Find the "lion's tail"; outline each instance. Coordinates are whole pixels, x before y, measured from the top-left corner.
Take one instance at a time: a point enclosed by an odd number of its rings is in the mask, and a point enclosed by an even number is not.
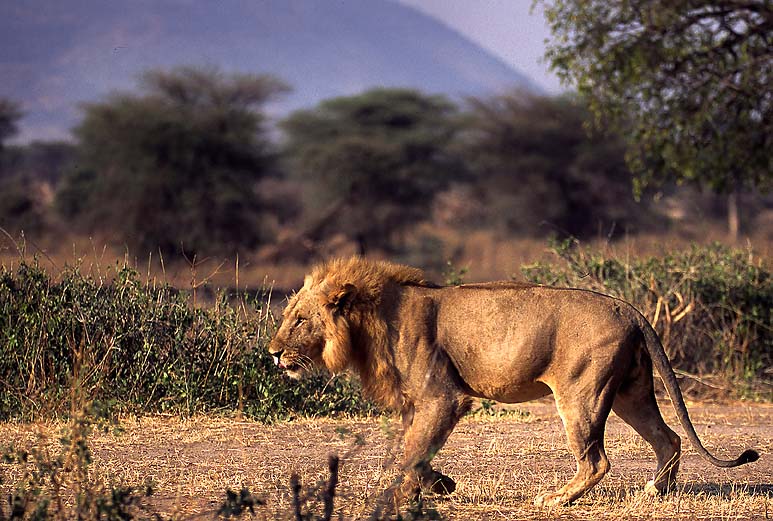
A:
[[[705,448],[699,438],[689,417],[687,409],[675,374],[668,359],[663,346],[657,334],[645,317],[639,314],[640,327],[645,339],[646,346],[655,367],[662,380],[676,412],[677,416],[691,443],[702,457],[717,467],[729,468],[756,461],[759,457],[758,451],[750,449],[744,451],[738,458],[731,460],[724,460],[716,458]]]

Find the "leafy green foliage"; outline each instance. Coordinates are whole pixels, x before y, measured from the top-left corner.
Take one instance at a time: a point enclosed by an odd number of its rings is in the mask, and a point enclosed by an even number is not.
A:
[[[149,72],[142,77],[143,94],[114,94],[106,102],[84,105],[85,118],[75,130],[79,143],[78,166],[64,182],[58,195],[63,216],[78,222],[85,228],[115,233],[128,244],[141,251],[161,249],[165,251],[208,252],[254,246],[264,239],[259,198],[254,192],[256,182],[272,170],[272,157],[260,107],[273,96],[287,89],[277,80],[267,76],[235,75],[224,77],[215,71],[182,68],[167,72]]]
[[[766,0],[739,2],[724,0],[670,0],[615,2],[600,0],[558,0],[542,3],[554,37],[546,55],[560,76],[589,99],[595,115],[615,124],[626,133],[630,149],[629,164],[638,175],[639,185],[666,180],[694,180],[722,191],[737,189],[742,182],[763,187],[770,186],[773,158],[769,152],[773,146],[773,98],[770,94],[770,73],[773,62],[770,37],[773,30],[773,6]]]
[[[119,266],[112,278],[103,273],[97,278],[70,267],[54,282],[38,264],[22,262],[14,272],[4,268],[0,273],[0,377],[5,388],[0,398],[0,417],[28,419],[54,413],[68,414],[73,389],[84,394],[83,399],[96,401],[115,411],[153,412],[170,411],[185,414],[218,410],[239,411],[265,422],[297,415],[321,415],[375,412],[374,406],[361,400],[357,383],[320,374],[298,382],[290,380],[277,371],[265,347],[275,324],[261,292],[234,306],[228,304],[227,294],[221,294],[213,307],[206,309],[191,307],[188,295],[166,285],[145,284],[134,270]]]
[[[487,399],[481,399],[479,407],[468,412],[467,415],[482,417],[513,417],[519,419],[524,419],[530,417],[530,412],[517,409],[505,409],[498,406],[497,402]]]
[[[378,413],[376,406],[362,399],[357,381],[318,373],[296,382],[278,372],[265,348],[275,324],[262,292],[235,301],[223,292],[208,309],[191,306],[189,295],[162,284],[143,282],[135,271],[125,267],[92,275],[70,267],[53,281],[37,263],[21,262],[15,270],[0,270],[0,377],[4,390],[0,397],[0,418],[29,419],[72,414],[73,399],[96,404],[108,415],[118,412],[170,412],[187,415],[203,412],[239,412],[264,422],[300,416]],[[536,282],[589,288],[622,297],[640,308],[656,325],[676,366],[687,371],[716,373],[746,383],[764,380],[773,360],[773,281],[768,270],[746,252],[715,247],[638,260],[624,260],[578,249],[568,243],[555,249],[567,261],[564,266],[542,263],[523,268],[528,278]]]
[[[289,174],[303,182],[311,213],[309,220],[323,219],[327,227],[321,234],[343,232],[360,243],[361,251],[372,247],[393,248],[400,232],[407,226],[426,217],[426,207],[436,192],[448,184],[458,173],[459,167],[448,154],[447,146],[455,132],[455,106],[441,96],[428,96],[412,90],[396,89],[374,89],[357,96],[338,98],[325,101],[313,110],[297,111],[280,124],[286,136],[284,148]]]
[[[56,182],[73,159],[74,146],[68,143],[58,142],[41,143],[36,142],[25,146],[15,145],[0,149],[0,191],[3,195],[0,199],[0,225],[7,231],[15,235],[23,232],[28,235],[38,235],[55,228],[55,223],[51,220],[50,203],[52,190],[50,186]]]
[[[465,277],[470,269],[466,266],[458,268],[449,260],[446,264],[443,274],[444,285],[457,286],[463,284]]]
[[[695,247],[688,251],[640,259],[623,259],[581,249],[572,241],[554,245],[554,252],[566,262],[562,265],[540,263],[523,267],[523,273],[530,281],[552,285],[588,288],[622,298],[632,303],[653,322],[657,316],[655,325],[675,366],[687,371],[720,374],[732,380],[749,383],[767,377],[765,371],[773,365],[773,278],[768,268],[747,251],[731,249],[718,245],[707,247]]]
[[[623,231],[651,217],[645,205],[634,202],[630,174],[624,161],[624,143],[618,135],[596,132],[589,135],[585,130],[592,118],[582,100],[571,96],[549,97],[518,91],[489,99],[471,101],[471,111],[461,145],[463,155],[476,179],[477,198],[486,202],[488,224],[505,230],[543,236],[546,231],[585,237],[617,227]]]

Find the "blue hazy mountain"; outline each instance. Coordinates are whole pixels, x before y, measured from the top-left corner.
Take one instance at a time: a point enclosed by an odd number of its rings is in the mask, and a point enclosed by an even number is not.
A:
[[[388,0],[0,0],[0,96],[22,102],[26,114],[22,122],[21,140],[63,138],[80,119],[79,102],[100,100],[112,90],[133,90],[139,73],[150,68],[168,68],[180,65],[214,66],[225,72],[272,73],[290,84],[294,91],[268,108],[277,116],[296,108],[310,106],[325,98],[354,94],[375,86],[402,86],[452,96],[487,95],[518,86],[539,90],[529,79],[450,28],[411,7]]]

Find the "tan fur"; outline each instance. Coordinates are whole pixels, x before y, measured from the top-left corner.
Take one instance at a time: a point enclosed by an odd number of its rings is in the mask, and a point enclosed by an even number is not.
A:
[[[443,444],[460,417],[470,408],[470,396],[515,403],[553,394],[577,463],[577,474],[559,491],[541,495],[536,502],[549,505],[571,502],[596,484],[610,468],[603,447],[604,424],[612,408],[653,446],[659,465],[647,488],[652,493],[662,493],[674,484],[680,456],[680,439],[663,421],[654,398],[652,364],[662,377],[684,429],[700,454],[717,466],[734,466],[757,459],[753,450],[732,461],[717,460],[703,448],[690,421],[674,375],[659,340],[645,318],[625,302],[593,292],[505,282],[441,288],[427,283],[419,269],[356,258],[334,260],[316,267],[306,279],[304,286],[288,303],[282,324],[268,349],[293,378],[315,363],[335,372],[349,369],[359,374],[365,394],[402,413],[405,427],[404,481],[394,492],[397,498],[418,493],[419,487],[445,493],[454,491],[454,481],[431,468],[429,461]]]

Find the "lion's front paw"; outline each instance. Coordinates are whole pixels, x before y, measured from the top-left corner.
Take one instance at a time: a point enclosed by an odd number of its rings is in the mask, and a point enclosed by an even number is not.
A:
[[[456,488],[456,484],[453,479],[439,472],[433,471],[431,475],[423,478],[422,483],[424,488],[436,494],[445,495],[453,493]]]
[[[654,497],[658,496],[662,494],[662,490],[658,489],[655,484],[655,480],[649,480],[645,485],[644,489],[647,494]]]
[[[676,485],[675,481],[669,482],[662,480],[658,483],[655,482],[655,480],[649,480],[645,485],[644,489],[647,494],[654,497],[660,496],[666,494],[671,490],[675,489]]]
[[[394,488],[393,498],[395,505],[399,505],[405,502],[414,502],[418,500],[421,492],[421,488],[418,482],[412,479],[405,479],[400,485]]]
[[[541,507],[553,507],[563,505],[567,502],[563,494],[555,493],[543,493],[536,497],[534,502],[536,506]]]

